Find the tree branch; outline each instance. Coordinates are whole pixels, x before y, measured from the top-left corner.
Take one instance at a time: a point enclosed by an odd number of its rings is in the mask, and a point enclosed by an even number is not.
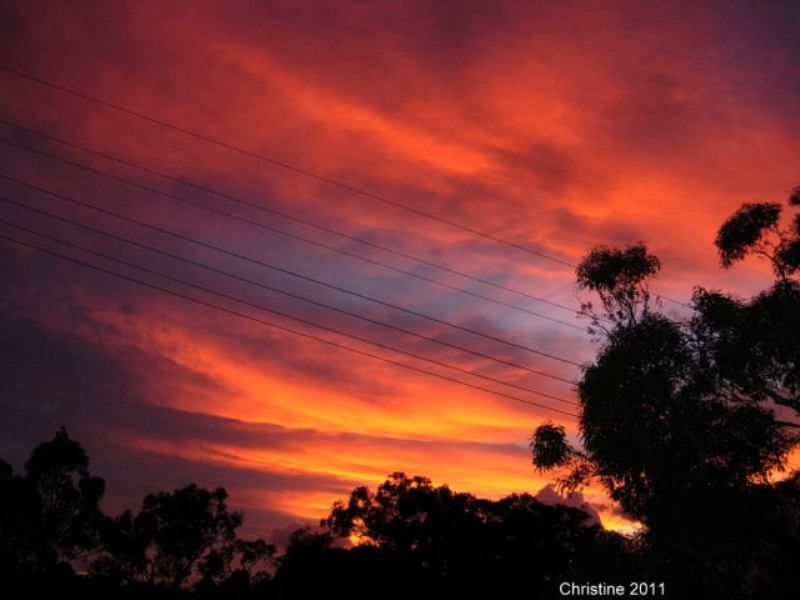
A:
[[[794,410],[800,414],[800,399],[792,398],[788,398],[765,386],[764,392],[774,403]]]

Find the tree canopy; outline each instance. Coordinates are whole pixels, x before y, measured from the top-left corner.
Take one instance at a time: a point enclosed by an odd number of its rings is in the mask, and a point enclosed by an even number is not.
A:
[[[534,465],[541,470],[558,470],[561,488],[574,490],[596,479],[626,511],[647,525],[645,540],[657,551],[679,562],[682,570],[691,562],[697,573],[718,574],[731,589],[744,590],[775,579],[773,569],[780,571],[788,563],[766,560],[763,553],[799,536],[796,479],[777,486],[772,479],[785,465],[790,451],[798,445],[800,358],[800,285],[796,279],[800,215],[795,215],[793,226],[781,226],[782,204],[746,204],[722,225],[715,242],[724,269],[751,255],[767,258],[777,279],[771,287],[750,300],[698,287],[694,292],[690,319],[675,320],[649,306],[648,280],[657,274],[660,263],[640,243],[623,250],[602,248],[591,251],[575,270],[579,288],[598,293],[604,313],[592,313],[594,323],[607,323],[601,347],[593,363],[586,366],[578,386],[580,445],[569,444],[564,429],[549,423],[538,427],[531,440]],[[798,206],[796,189],[788,202],[790,209]],[[716,517],[698,521],[697,515],[712,511]],[[701,560],[695,549],[708,549]],[[730,540],[737,531],[748,535]],[[740,523],[761,523],[752,529]]]
[[[11,466],[3,462],[0,469],[0,563],[3,569],[34,574],[40,570],[50,570],[58,563],[88,557],[100,544],[100,533],[105,519],[98,505],[106,489],[103,479],[90,475],[88,456],[79,443],[71,438],[63,427],[57,432],[52,440],[37,445],[25,465],[23,475],[14,475]]]
[[[87,597],[127,597],[127,593],[150,596],[171,591],[177,594],[193,589],[210,597],[219,592],[225,597],[233,588],[249,590],[258,582],[266,580],[276,548],[262,539],[243,540],[236,533],[242,522],[242,515],[227,508],[227,492],[222,488],[208,490],[191,484],[172,492],[161,492],[147,495],[138,514],[128,510],[114,518],[106,516],[99,505],[105,489],[104,480],[90,475],[88,454],[62,427],[51,440],[37,445],[25,465],[25,474],[15,475],[9,463],[0,460],[0,570],[5,588],[30,597],[72,593]],[[80,579],[75,572],[77,566],[88,570],[94,579]]]
[[[630,546],[623,537],[603,530],[594,516],[575,507],[543,504],[529,494],[514,494],[499,500],[487,500],[432,484],[428,478],[395,473],[374,490],[357,486],[346,501],[336,502],[318,530],[303,528],[294,532],[282,552],[262,539],[246,540],[237,536],[244,515],[229,509],[227,492],[222,488],[210,490],[191,484],[173,491],[147,494],[138,511],[127,510],[115,517],[105,516],[98,508],[91,513],[98,518],[86,522],[82,510],[87,503],[95,508],[96,493],[80,498],[81,482],[90,480],[88,455],[63,429],[50,441],[35,447],[24,476],[14,475],[11,466],[0,460],[0,575],[6,588],[26,597],[65,596],[102,599],[157,598],[169,599],[188,598],[213,599],[343,597],[357,585],[362,592],[384,598],[432,597],[510,594],[523,586],[536,597],[557,597],[554,582],[567,578],[605,577],[610,571],[621,576],[630,565]],[[75,526],[85,528],[77,541],[65,534]],[[57,528],[47,530],[48,515],[59,515]]]
[[[304,533],[288,550],[286,559],[295,572],[301,570],[297,562],[319,569],[334,563],[341,564],[341,572],[330,577],[359,578],[364,589],[387,594],[384,577],[390,577],[395,587],[387,597],[412,597],[427,589],[429,598],[456,595],[475,597],[512,593],[522,588],[535,597],[556,597],[554,581],[622,573],[627,547],[623,537],[603,531],[596,519],[583,510],[562,505],[546,505],[527,494],[514,494],[496,501],[481,499],[470,494],[455,492],[446,486],[434,486],[428,478],[395,473],[373,491],[365,487],[355,488],[347,501],[336,503],[323,525],[332,535]],[[331,546],[335,538],[358,542],[346,561],[341,549]],[[363,572],[366,565],[381,576],[375,579]],[[325,591],[305,588],[306,593]]]

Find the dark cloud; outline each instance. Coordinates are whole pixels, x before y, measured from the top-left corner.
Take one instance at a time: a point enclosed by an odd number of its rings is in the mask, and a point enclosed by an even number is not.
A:
[[[584,499],[584,495],[580,492],[575,492],[566,496],[558,493],[552,484],[548,484],[537,492],[535,495],[536,500],[547,505],[561,505],[579,509],[584,511],[589,514],[590,518],[589,523],[600,524],[600,516],[597,510],[602,507],[593,505]]]
[[[515,445],[451,442],[444,440],[425,441],[291,428],[269,423],[249,423],[155,404],[173,395],[191,393],[221,400],[236,391],[208,374],[186,368],[155,352],[150,354],[131,347],[111,347],[103,343],[42,325],[23,314],[5,311],[0,316],[0,342],[5,360],[0,364],[0,378],[4,383],[1,400],[4,417],[0,426],[0,454],[19,468],[34,445],[51,437],[62,424],[85,445],[93,461],[93,471],[109,480],[107,505],[114,511],[136,506],[146,492],[174,488],[193,482],[209,487],[224,486],[233,492],[232,505],[237,506],[236,490],[259,490],[264,503],[246,510],[254,518],[247,531],[277,525],[293,518],[285,512],[270,509],[270,492],[328,492],[332,501],[360,482],[322,474],[278,472],[265,467],[241,467],[213,462],[213,452],[201,460],[171,456],[156,447],[149,452],[148,442],[166,441],[176,448],[192,449],[201,446],[235,447],[240,449],[305,450],[316,448],[363,448],[365,452],[376,445],[399,450],[412,449],[435,453],[445,450],[475,449],[514,459],[528,451]],[[134,448],[128,444],[131,438],[141,441]]]

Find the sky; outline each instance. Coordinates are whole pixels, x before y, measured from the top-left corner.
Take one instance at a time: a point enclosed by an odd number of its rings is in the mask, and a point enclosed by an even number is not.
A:
[[[136,508],[145,493],[185,485],[226,486],[232,506],[244,510],[247,531],[270,536],[325,516],[332,503],[358,485],[374,486],[395,470],[428,476],[433,482],[494,499],[523,490],[554,502],[550,476],[533,470],[527,445],[533,428],[549,420],[576,436],[574,413],[574,381],[599,348],[573,311],[590,298],[576,288],[572,266],[594,246],[644,242],[663,262],[653,293],[685,303],[697,284],[748,296],[770,284],[769,270],[756,260],[722,271],[712,244],[718,225],[744,202],[783,200],[800,179],[800,12],[793,2],[195,2],[145,2],[5,2],[0,5],[0,65],[224,142],[218,145],[0,70],[0,201],[0,233],[245,315],[217,310],[7,241],[0,243],[2,377],[0,455],[20,469],[29,450],[63,424],[89,451],[93,472],[106,478],[108,511]],[[570,503],[590,502],[609,528],[631,525],[597,489],[591,488]],[[127,266],[15,228],[7,222],[127,261]],[[150,173],[53,140],[34,131],[148,167]],[[138,247],[58,220],[21,204],[135,241]],[[131,268],[133,263],[227,296],[223,297]],[[420,214],[430,214],[517,245],[500,243]],[[662,309],[680,319],[686,308],[664,299]],[[124,216],[128,221],[66,200],[65,196]],[[167,257],[164,252],[210,266],[213,271]],[[348,351],[296,332],[360,350]],[[312,324],[359,336],[356,341]],[[363,353],[413,366],[410,370]]]

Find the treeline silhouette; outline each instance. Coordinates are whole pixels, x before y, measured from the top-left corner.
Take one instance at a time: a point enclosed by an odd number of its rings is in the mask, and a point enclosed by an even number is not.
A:
[[[260,539],[251,541],[239,539],[236,532],[242,523],[242,514],[228,510],[226,490],[208,490],[190,485],[169,493],[147,494],[137,515],[128,510],[116,517],[105,516],[99,505],[105,491],[104,479],[90,475],[88,455],[63,427],[52,439],[35,447],[21,474],[15,475],[8,463],[0,460],[0,569],[4,589],[15,590],[19,597],[59,596],[96,598],[177,597],[179,591],[191,586],[202,597],[216,597],[205,592],[255,589],[266,577],[266,566],[275,553],[275,547]]]
[[[479,594],[488,597],[524,587],[534,597],[549,597],[560,580],[607,578],[609,573],[622,574],[631,556],[627,539],[604,530],[588,512],[567,506],[542,504],[530,495],[513,495],[495,502],[433,485],[428,479],[395,473],[373,492],[362,486],[354,490],[347,502],[337,502],[319,529],[304,528],[294,532],[282,552],[263,539],[245,540],[237,535],[244,516],[228,507],[225,489],[207,490],[192,484],[174,491],[147,494],[137,514],[129,510],[116,517],[105,515],[99,505],[105,490],[104,480],[89,473],[89,458],[81,445],[62,428],[54,438],[35,447],[21,474],[14,474],[8,463],[0,462],[0,579],[4,589],[14,591],[16,597],[145,598],[283,598],[340,597],[357,592],[383,598],[424,597]]]
[[[592,315],[591,330],[601,344],[595,362],[587,366],[578,385],[580,446],[569,440],[562,425],[541,423],[530,440],[534,467],[553,474],[562,493],[575,492],[590,483],[600,484],[625,512],[644,524],[640,533],[627,537],[604,530],[589,512],[564,505],[545,505],[526,493],[493,501],[435,486],[427,479],[396,473],[376,489],[356,488],[345,502],[337,502],[318,528],[297,530],[283,549],[262,539],[244,540],[238,534],[244,516],[228,507],[225,489],[207,490],[194,485],[146,496],[139,510],[112,517],[100,510],[105,481],[90,474],[87,452],[63,430],[35,448],[20,474],[0,460],[0,584],[15,597],[278,599],[367,596],[381,598],[505,597],[558,598],[560,583],[651,583],[656,596],[686,599],[800,598],[800,473],[785,473],[800,427],[800,212],[788,217],[780,203],[745,204],[721,226],[715,243],[724,269],[752,254],[767,260],[775,277],[771,286],[748,301],[713,289],[695,288],[689,318],[668,318],[649,294],[649,282],[660,270],[660,261],[641,243],[622,249],[597,247],[576,268],[578,287],[598,295],[601,304],[584,303],[581,312]],[[800,208],[800,187],[789,196],[789,210]]]

